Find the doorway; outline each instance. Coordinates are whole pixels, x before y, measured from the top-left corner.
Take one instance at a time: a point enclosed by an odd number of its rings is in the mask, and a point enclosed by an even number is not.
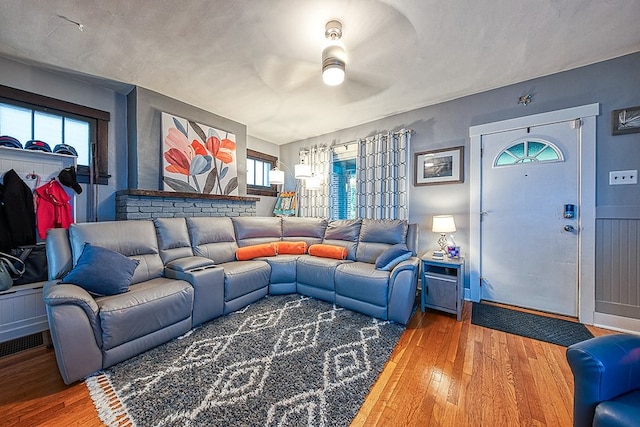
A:
[[[579,121],[563,122],[484,135],[481,142],[482,163],[481,188],[481,299],[569,316],[577,317],[578,282],[577,277],[579,207],[577,203],[578,191],[578,159]]]
[[[553,297],[567,301],[559,308],[551,304],[550,300],[535,301],[533,308],[576,314],[583,323],[592,323],[595,304],[594,288],[595,251],[595,118],[599,113],[599,103],[582,106],[471,127],[470,194],[470,247],[468,259],[470,272],[470,287],[467,297],[475,302],[483,298],[525,306],[532,305],[530,300],[537,285],[539,293],[547,293],[548,289],[540,289],[540,280],[553,280],[553,273],[539,280],[536,276],[541,270],[552,271],[553,261],[534,258],[554,243],[559,234],[565,238],[567,245],[564,250],[573,251],[574,266],[569,260],[567,271],[574,271],[575,278],[563,277],[560,281],[571,281],[577,285],[562,295]],[[554,183],[548,180],[547,175],[555,173],[565,179],[564,173],[573,174],[562,167],[551,173],[553,164],[563,163],[564,156],[575,158],[575,203],[569,193],[558,195],[563,201],[547,198],[545,194]],[[530,209],[533,205],[549,211],[535,215],[520,216],[517,225],[505,222],[507,218],[518,216],[513,212],[500,212],[512,197],[520,198],[515,204],[521,209]],[[501,253],[496,246],[502,243],[500,236],[495,237],[496,231],[526,243],[517,246],[517,254],[510,253],[511,260],[495,260]],[[553,127],[565,126],[569,133],[575,132],[574,155],[553,136],[559,130]],[[537,162],[526,158],[529,154],[534,155],[544,146],[558,149],[559,158],[548,162]],[[547,181],[540,192],[529,197],[526,191],[519,193],[514,178],[520,175],[528,190],[535,188],[529,183],[538,180]],[[526,240],[537,234],[534,230],[547,228],[552,236],[553,243]],[[574,204],[580,210],[573,222],[564,222],[564,204]],[[508,289],[508,283],[528,287],[529,296],[515,300],[522,289]],[[520,159],[520,166],[500,164],[510,157]],[[496,185],[499,181],[501,187],[492,192],[482,186]],[[548,221],[559,215],[560,229]],[[546,218],[547,223],[533,224],[532,218]],[[492,151],[492,155],[482,153],[483,144]],[[488,204],[495,206],[493,213],[483,208]],[[502,221],[490,221],[491,214]],[[523,231],[525,235],[515,233],[514,229]],[[527,143],[533,142],[530,154]],[[570,225],[573,229],[564,230],[564,225]],[[530,197],[537,198],[537,202],[531,202]],[[534,166],[548,168],[534,170]]]

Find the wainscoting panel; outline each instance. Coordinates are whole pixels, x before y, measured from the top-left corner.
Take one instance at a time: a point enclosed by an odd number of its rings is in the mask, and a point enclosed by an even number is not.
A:
[[[596,223],[596,312],[640,319],[640,218],[597,218]]]

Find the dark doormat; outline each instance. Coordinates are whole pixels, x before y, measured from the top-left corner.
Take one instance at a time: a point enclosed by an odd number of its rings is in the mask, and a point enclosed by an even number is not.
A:
[[[567,347],[578,342],[593,338],[593,334],[582,324],[565,320],[528,313],[495,306],[489,304],[473,303],[471,323],[477,325],[558,345]]]

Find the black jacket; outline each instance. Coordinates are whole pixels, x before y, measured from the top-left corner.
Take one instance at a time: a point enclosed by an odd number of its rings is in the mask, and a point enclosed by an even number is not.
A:
[[[6,252],[13,248],[23,245],[30,245],[36,243],[35,225],[35,215],[32,191],[12,168],[4,176],[4,185],[0,185],[0,251]]]

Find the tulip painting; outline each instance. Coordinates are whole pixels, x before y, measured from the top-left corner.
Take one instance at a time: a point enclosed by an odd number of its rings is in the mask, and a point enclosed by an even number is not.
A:
[[[235,134],[223,131],[162,112],[163,166],[163,176],[164,190],[183,192],[195,192],[205,194],[238,195]]]

